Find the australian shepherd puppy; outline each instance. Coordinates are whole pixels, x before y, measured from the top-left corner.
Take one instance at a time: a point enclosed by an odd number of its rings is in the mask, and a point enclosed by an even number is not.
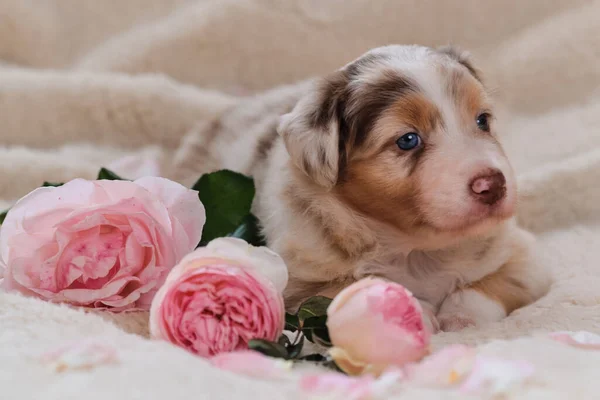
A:
[[[221,116],[205,123],[185,140],[175,162],[175,176],[181,180],[211,170],[227,168],[253,175],[258,186],[254,209],[262,223],[268,245],[285,259],[291,276],[285,295],[288,307],[293,308],[309,296],[320,294],[332,297],[345,286],[366,276],[379,276],[401,283],[421,301],[431,329],[454,330],[498,320],[541,297],[548,289],[549,277],[532,256],[534,237],[517,226],[514,219],[517,191],[513,170],[499,142],[500,133],[495,129],[494,108],[481,76],[464,53],[452,48],[435,49],[417,46],[387,46],[372,50],[328,76],[244,100]]]

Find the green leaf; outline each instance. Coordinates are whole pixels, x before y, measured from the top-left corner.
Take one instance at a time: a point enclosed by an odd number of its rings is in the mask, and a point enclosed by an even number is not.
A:
[[[331,347],[332,345],[327,328],[322,328],[324,329],[314,329],[312,332],[312,342],[321,346],[326,347]]]
[[[284,334],[282,334],[279,338],[277,342],[278,343],[286,348],[291,345],[291,343],[288,337]]]
[[[115,173],[105,168],[101,168],[98,174],[97,179],[98,180],[126,180]]]
[[[239,238],[244,240],[250,244],[254,246],[266,246],[266,242],[260,232],[260,225],[258,219],[251,213],[245,216],[241,224],[231,233],[226,236]]]
[[[296,344],[290,344],[287,348],[288,353],[288,357],[291,359],[296,359],[299,355],[300,354],[304,344],[304,336],[302,335],[301,334],[300,338]]]
[[[228,170],[221,170],[216,172],[202,175],[192,189],[199,191],[199,197],[206,210],[206,222],[202,234],[201,244],[205,244],[218,237],[224,237],[233,233],[240,227],[249,214],[255,193],[254,183],[252,179],[244,175]]]
[[[327,347],[331,347],[331,340],[329,336],[327,325],[327,315],[322,315],[320,316],[310,317],[303,321],[302,329],[302,333],[305,335],[306,339],[316,344]]]
[[[44,181],[42,185],[42,187],[58,187],[64,185],[64,183],[54,182]]]
[[[253,339],[249,341],[248,346],[249,349],[254,350],[263,354],[270,357],[288,359],[288,352],[286,348],[282,345],[278,343],[272,342],[262,339]]]
[[[279,338],[277,342],[280,345],[284,347],[287,355],[286,358],[289,359],[293,359],[297,358],[301,351],[304,343],[304,336],[299,334],[300,338],[296,343],[292,344],[289,338],[283,333]]]
[[[322,362],[327,360],[326,357],[321,354],[315,353],[314,354],[310,354],[299,358],[299,360],[315,362]]]
[[[286,312],[285,317],[285,330],[291,331],[293,332],[298,330],[299,324],[299,320],[297,315],[290,314]]]
[[[338,367],[336,363],[332,360],[330,356],[325,356],[321,354],[317,353],[313,353],[296,359],[298,361],[306,361],[337,372],[339,373],[346,374],[345,372]]]
[[[315,296],[306,300],[300,307],[297,314],[298,318],[301,323],[305,320],[312,317],[326,316],[328,307],[332,301],[332,299],[322,296]]]
[[[9,209],[5,210],[1,212],[0,213],[0,224],[1,226],[4,221],[9,211]]]
[[[303,321],[302,329],[322,329],[327,327],[326,322],[327,324],[327,317],[326,315],[322,315],[320,316],[310,317]]]

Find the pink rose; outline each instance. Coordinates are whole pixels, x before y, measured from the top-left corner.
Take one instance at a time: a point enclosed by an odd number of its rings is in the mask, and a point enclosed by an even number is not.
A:
[[[330,353],[340,368],[350,374],[372,373],[378,374],[391,365],[396,367],[422,359],[428,352],[430,333],[423,323],[422,310],[418,301],[402,285],[374,278],[366,278],[349,286],[340,292],[329,306],[327,324],[333,347]]]
[[[281,294],[287,283],[287,268],[280,257],[265,247],[254,247],[239,239],[231,238],[219,238],[187,255],[170,273],[165,284],[159,291],[153,302],[150,315],[150,331],[154,338],[166,340],[201,356],[208,357],[224,352],[246,349],[250,339],[276,340],[282,332],[284,321],[284,306]]]
[[[15,290],[55,302],[65,302],[75,305],[110,309],[114,311],[137,309],[147,310],[155,293],[164,281],[169,270],[187,253],[194,249],[200,239],[205,219],[204,207],[199,200],[197,192],[163,178],[146,177],[135,181],[91,181],[76,179],[60,187],[48,187],[38,188],[17,202],[8,214],[0,229],[0,255],[5,268],[2,286],[8,290]]]

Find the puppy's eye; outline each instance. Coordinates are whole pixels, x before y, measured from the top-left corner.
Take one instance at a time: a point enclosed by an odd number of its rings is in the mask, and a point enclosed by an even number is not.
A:
[[[421,142],[420,136],[417,133],[411,132],[406,134],[399,138],[396,142],[399,148],[406,151],[411,150],[419,146]]]
[[[483,131],[488,132],[490,131],[489,120],[491,116],[489,113],[482,113],[477,117],[476,122],[478,126],[479,129]]]

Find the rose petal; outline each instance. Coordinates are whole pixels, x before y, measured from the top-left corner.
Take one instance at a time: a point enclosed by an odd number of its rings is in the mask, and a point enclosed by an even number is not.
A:
[[[417,385],[439,387],[450,386],[458,383],[466,377],[471,371],[475,362],[476,356],[476,350],[471,347],[463,345],[450,345],[428,356],[420,362],[408,365],[404,369],[407,381]]]
[[[476,393],[505,394],[526,382],[533,374],[535,370],[534,366],[530,363],[524,360],[507,360],[491,357],[481,356],[477,356],[471,373],[460,387],[460,390],[465,393]]]
[[[118,362],[117,352],[116,348],[108,344],[100,338],[91,338],[67,343],[54,350],[46,353],[41,356],[42,363],[50,365],[55,371],[60,372],[71,369],[89,369],[104,364],[109,364]]]
[[[100,289],[67,289],[55,294],[53,300],[58,301],[64,301],[76,304],[85,305],[113,296],[118,293],[130,282],[135,281],[139,281],[139,278],[133,277],[124,277],[119,279],[112,281]],[[38,293],[43,294],[43,292],[35,288],[30,289]]]
[[[127,214],[130,214],[132,210],[145,213],[156,221],[170,233],[172,229],[171,224],[171,218],[166,206],[162,201],[161,197],[144,187],[133,182],[114,180],[102,180],[94,182],[99,192],[103,191],[108,198],[99,204],[106,204],[104,205],[120,204],[124,203],[128,205],[124,208]],[[119,209],[113,206],[115,210]]]
[[[255,351],[247,350],[241,350],[233,352],[222,353],[211,358],[210,360],[213,365],[221,369],[240,374],[256,378],[269,379],[281,379],[289,377],[292,366],[293,365],[291,361],[267,357]]]
[[[576,347],[584,349],[593,350],[600,350],[600,335],[585,331],[579,331],[575,332],[571,331],[562,331],[558,332],[549,333],[549,337],[557,341]]]
[[[311,374],[303,376],[299,382],[300,388],[305,394],[317,398],[324,396],[328,398],[348,400],[360,400],[383,399],[388,398],[394,385],[398,382],[402,374],[399,370],[390,370],[376,379],[368,375],[357,377],[346,376],[338,373],[329,373]]]
[[[354,377],[350,377],[337,373],[325,373],[327,374],[306,375],[300,381],[300,387],[303,392],[308,395],[325,396],[332,398],[337,398],[351,400],[362,400],[371,398],[371,386],[375,380],[371,377],[367,376],[358,378]]]
[[[252,272],[256,276],[260,276],[269,280],[275,287],[277,291],[283,292],[287,284],[288,278],[288,274],[287,267],[281,257],[266,247],[255,247],[240,239],[226,237],[228,238],[219,238],[212,241],[205,247],[199,248],[185,256],[179,265],[183,268],[187,268],[193,265],[193,261],[205,259],[218,258],[234,261],[233,263]]]
[[[190,247],[194,248],[200,241],[204,224],[206,220],[204,207],[199,199],[197,191],[189,189],[182,185],[164,178],[152,177],[144,177],[135,181],[136,184],[147,189],[158,196],[167,208],[172,218],[180,223],[174,227],[181,226],[187,236],[187,240],[183,243],[179,242],[184,236],[177,229],[172,233],[179,238],[174,242],[183,248],[179,252],[182,256],[188,252]]]
[[[108,306],[112,309],[119,309],[130,308],[129,305],[136,304],[138,300],[142,295],[147,294],[152,291],[155,291],[158,285],[156,281],[151,281],[143,285],[138,285],[135,291],[133,291],[126,296],[117,296],[114,300],[109,298],[105,299],[98,300],[96,307]],[[131,283],[137,281],[131,281],[127,284],[131,285]],[[137,308],[142,308],[139,303]]]
[[[94,183],[81,179],[75,179],[63,185],[61,190],[55,187],[43,187],[36,189],[19,200],[10,210],[0,228],[0,255],[6,263],[9,259],[9,253],[10,249],[8,242],[12,237],[22,229],[22,222],[26,217],[31,218],[51,212],[55,214],[57,210],[68,210],[78,206],[90,204],[90,200],[94,191]]]

